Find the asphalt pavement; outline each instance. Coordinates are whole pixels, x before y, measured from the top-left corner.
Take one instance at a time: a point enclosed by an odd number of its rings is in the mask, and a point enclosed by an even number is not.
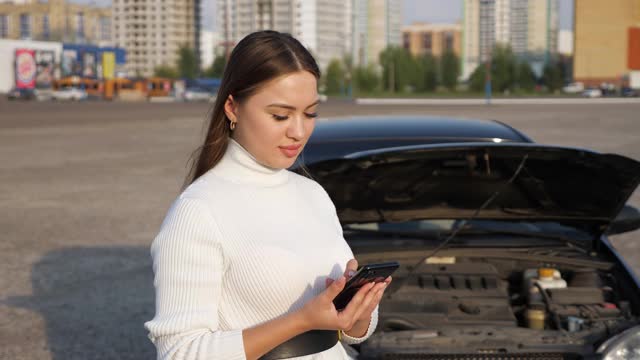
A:
[[[154,315],[154,303],[149,247],[170,204],[179,193],[186,173],[189,156],[202,140],[210,103],[107,103],[97,102],[63,103],[8,102],[0,99],[0,228],[2,232],[0,244],[0,359],[151,359],[156,355],[142,324]],[[458,105],[444,102],[398,105],[357,105],[352,102],[331,100],[319,107],[320,116],[325,119],[356,115],[404,114],[499,120],[523,131],[538,142],[595,149],[602,152],[616,153],[640,160],[640,104],[584,102],[576,104],[530,104]],[[640,231],[614,237],[614,243],[635,270],[640,273]],[[640,194],[637,190],[630,202],[640,207]]]

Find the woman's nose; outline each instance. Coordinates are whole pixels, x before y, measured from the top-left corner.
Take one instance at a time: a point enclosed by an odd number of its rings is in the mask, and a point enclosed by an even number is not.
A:
[[[304,124],[304,120],[303,116],[293,116],[291,121],[287,130],[287,136],[294,139],[299,140],[303,139],[305,134]]]

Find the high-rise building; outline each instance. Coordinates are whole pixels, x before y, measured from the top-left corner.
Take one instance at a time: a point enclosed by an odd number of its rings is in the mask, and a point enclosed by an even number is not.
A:
[[[402,28],[403,38],[403,47],[408,50],[413,56],[419,56],[428,53],[436,57],[439,57],[448,50],[459,56],[461,52],[461,24],[436,24],[415,23]]]
[[[379,60],[379,55],[383,50],[389,46],[402,46],[402,0],[352,0],[353,18],[352,22],[353,26],[352,35],[352,57],[356,65],[366,65],[370,63],[378,64]]]
[[[212,65],[216,55],[221,55],[216,52],[219,47],[220,39],[219,33],[213,31],[203,30],[200,35],[201,67],[204,70],[208,68]]]
[[[356,64],[365,64],[371,61],[377,62],[379,53],[389,45],[401,46],[401,8],[402,0],[217,0],[218,31],[221,35],[221,45],[226,47],[228,51],[245,36],[254,31],[269,29],[292,34],[312,52],[320,67],[324,70],[332,59],[341,59],[349,53]]]
[[[565,56],[572,56],[574,49],[573,50],[574,44],[574,32],[571,30],[560,30],[558,34],[558,54]]]
[[[559,5],[558,0],[464,0],[463,38],[463,78],[467,78],[478,66],[490,58],[493,48],[498,44],[510,46],[514,53],[520,58],[529,62],[537,73],[541,73],[544,65],[557,50],[559,22]]]
[[[350,51],[351,23],[351,2],[342,0],[217,0],[217,24],[221,39],[221,45],[225,47],[228,52],[244,37],[250,33],[261,30],[272,30],[288,33],[295,37],[312,52],[321,68],[325,68],[331,59],[341,58]]]
[[[622,85],[628,82],[632,87],[640,88],[640,0],[619,0],[608,2],[593,0],[578,0],[574,2],[575,10],[574,77],[575,81],[580,81],[587,85],[598,86],[604,82]]]
[[[127,68],[129,75],[152,76],[155,68],[159,66],[176,66],[180,47],[187,46],[195,51],[199,60],[200,36],[200,0],[112,0],[113,26],[114,39],[115,45],[127,49]]]
[[[107,46],[111,44],[112,37],[111,28],[111,10],[107,8],[71,3],[64,0],[51,0],[44,2],[33,0],[20,0],[12,1],[0,0],[0,39],[22,39],[71,42],[78,43],[88,43]]]

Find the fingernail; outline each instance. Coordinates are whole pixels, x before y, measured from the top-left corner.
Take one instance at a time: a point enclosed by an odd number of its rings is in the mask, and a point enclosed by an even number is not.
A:
[[[348,271],[348,276],[351,277],[355,274],[355,271],[351,270]]]

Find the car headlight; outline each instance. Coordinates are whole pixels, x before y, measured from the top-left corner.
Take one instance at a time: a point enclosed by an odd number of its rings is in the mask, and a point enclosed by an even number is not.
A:
[[[626,330],[623,332],[607,340],[598,348],[597,352],[602,354],[602,360],[625,360],[640,359],[640,325]]]

